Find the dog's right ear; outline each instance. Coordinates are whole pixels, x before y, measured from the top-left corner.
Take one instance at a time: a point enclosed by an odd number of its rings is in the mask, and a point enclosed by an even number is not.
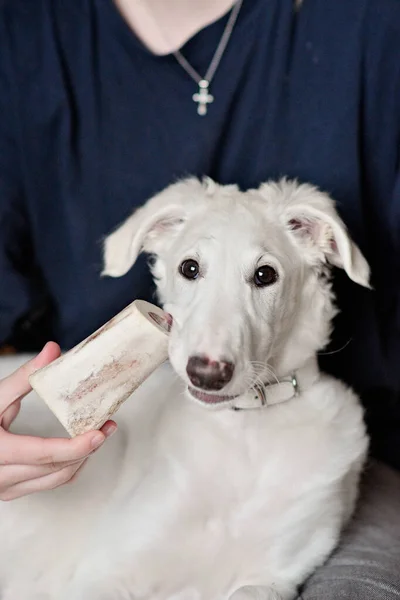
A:
[[[190,178],[171,185],[148,201],[144,206],[138,209],[121,225],[104,240],[104,267],[102,272],[103,276],[119,277],[125,275],[134,264],[139,254],[143,251],[155,255],[176,237],[187,219],[188,213],[199,193],[204,191],[203,185],[197,178]]]

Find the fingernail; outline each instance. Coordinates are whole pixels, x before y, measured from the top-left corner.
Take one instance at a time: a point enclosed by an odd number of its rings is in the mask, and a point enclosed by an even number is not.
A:
[[[115,425],[110,425],[105,429],[104,434],[105,434],[107,438],[109,438],[116,432],[117,428],[117,426]]]
[[[99,433],[93,437],[91,443],[91,447],[94,449],[98,448],[105,440],[105,439],[104,435]]]

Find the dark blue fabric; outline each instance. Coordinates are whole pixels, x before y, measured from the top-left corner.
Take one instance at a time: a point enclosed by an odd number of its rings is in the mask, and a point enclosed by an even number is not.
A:
[[[140,44],[109,0],[0,0],[0,342],[8,339],[17,320],[48,297],[52,306],[52,336],[66,348],[76,343],[136,297],[152,299],[152,288],[144,259],[122,279],[100,278],[101,240],[137,206],[175,179],[187,174],[208,175],[223,183],[237,182],[246,189],[274,176],[288,175],[317,184],[336,198],[341,214],[372,266],[374,293],[360,289],[338,273],[336,285],[341,310],[331,350],[345,349],[320,358],[324,368],[352,383],[363,395],[375,435],[376,452],[400,467],[400,247],[400,186],[399,165],[400,123],[400,0],[306,0],[296,16],[292,0],[246,0],[211,89],[215,99],[206,118],[199,117],[191,97],[196,87],[172,56],[156,57]],[[183,53],[202,74],[206,71],[226,22],[226,16],[200,32],[183,47]]]

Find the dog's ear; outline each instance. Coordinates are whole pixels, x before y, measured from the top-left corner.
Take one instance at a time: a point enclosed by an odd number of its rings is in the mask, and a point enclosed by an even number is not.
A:
[[[369,288],[370,269],[368,264],[357,245],[352,241],[344,224],[336,211],[333,200],[326,194],[309,185],[287,180],[283,180],[277,184],[264,184],[261,188],[263,195],[273,199],[277,206],[281,207],[280,214],[285,226],[308,260],[315,263],[327,262],[345,270],[350,279],[363,286]]]
[[[181,229],[187,218],[188,212],[193,206],[195,199],[204,189],[203,184],[195,178],[190,178],[171,185],[148,201],[144,206],[138,209],[121,225],[104,240],[104,267],[101,275],[119,277],[127,273],[134,264],[139,254],[143,251],[157,255],[160,249],[164,247],[174,239]]]

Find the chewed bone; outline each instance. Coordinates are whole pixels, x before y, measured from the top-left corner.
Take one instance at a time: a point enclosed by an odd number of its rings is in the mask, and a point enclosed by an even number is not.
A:
[[[82,342],[52,363],[31,375],[29,380],[33,388],[45,402],[71,436],[75,436],[90,430],[100,428],[118,409],[121,405],[168,356],[168,334],[172,325],[172,317],[157,307],[143,301],[135,301]]]

